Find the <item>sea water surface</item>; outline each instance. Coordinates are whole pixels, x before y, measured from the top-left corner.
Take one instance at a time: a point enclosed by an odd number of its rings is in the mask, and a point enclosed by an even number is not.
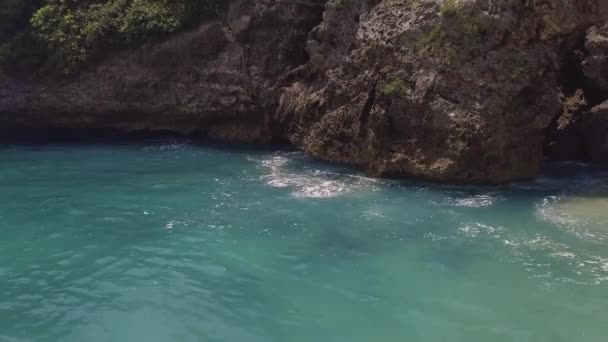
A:
[[[356,170],[313,161],[299,152],[209,147],[178,141],[154,141],[136,144],[36,145],[0,145],[0,342],[11,341],[239,341],[367,341],[553,341],[608,341],[608,170],[573,164],[552,164],[537,181],[498,187],[460,187],[366,178]]]

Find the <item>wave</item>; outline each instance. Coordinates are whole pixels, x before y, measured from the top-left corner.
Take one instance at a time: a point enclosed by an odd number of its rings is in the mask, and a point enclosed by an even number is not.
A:
[[[268,185],[272,187],[283,188],[293,188],[292,195],[297,198],[328,198],[337,197],[356,190],[362,189],[373,190],[377,189],[378,180],[361,176],[344,174],[336,172],[324,171],[316,169],[302,169],[290,170],[289,165],[294,160],[290,157],[290,153],[279,153],[264,159],[258,161],[269,172],[260,178]]]
[[[469,197],[461,198],[448,198],[448,204],[457,207],[462,207],[479,208],[488,207],[492,205],[497,201],[497,197],[487,194],[482,195],[477,195]]]

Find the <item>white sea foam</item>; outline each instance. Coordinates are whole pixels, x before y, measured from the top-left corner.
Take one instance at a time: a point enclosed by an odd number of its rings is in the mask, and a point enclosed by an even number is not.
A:
[[[546,236],[539,234],[537,234],[532,237],[523,239],[523,244],[532,250],[546,251],[550,252],[557,251],[562,251],[568,249],[566,245],[556,242],[552,240]]]
[[[187,142],[176,140],[171,140],[164,142],[161,144],[155,144],[147,146],[146,146],[142,149],[145,151],[169,151],[180,150],[187,146]]]
[[[479,208],[488,207],[492,205],[496,202],[497,198],[490,195],[486,194],[484,195],[477,195],[469,197],[461,198],[448,198],[447,202],[451,205],[457,207],[462,207]]]
[[[571,259],[573,259],[577,256],[574,253],[565,251],[558,251],[560,252],[551,253],[550,255],[554,257],[559,257]]]
[[[268,174],[261,177],[269,186],[280,188],[293,188],[292,193],[294,197],[301,198],[328,198],[340,196],[353,190],[365,188],[375,190],[377,181],[373,179],[359,176],[342,174],[318,170],[304,170],[292,171],[287,169],[290,160],[287,155],[282,154],[278,154],[260,161],[261,165],[269,170]]]
[[[471,238],[476,237],[480,235],[484,235],[496,237],[500,237],[500,231],[503,229],[499,227],[497,228],[487,225],[480,223],[467,223],[457,229],[466,236]]]

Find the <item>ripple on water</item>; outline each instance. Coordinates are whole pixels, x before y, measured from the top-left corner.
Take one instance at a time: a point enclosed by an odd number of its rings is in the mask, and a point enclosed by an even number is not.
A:
[[[514,231],[505,227],[498,227],[476,222],[474,223],[462,223],[458,229],[459,233],[472,241],[494,241],[497,247],[505,250],[508,254],[506,261],[520,264],[534,277],[551,279],[562,282],[571,282],[581,284],[600,284],[608,279],[608,258],[596,255],[589,251],[574,252],[569,245],[557,241],[541,233],[532,234]]]
[[[8,208],[0,211],[0,340],[58,340],[65,341],[118,340],[165,341],[169,340],[294,341],[334,340],[363,341],[415,340],[458,341],[507,339],[587,341],[603,341],[607,327],[602,321],[608,283],[608,251],[605,244],[587,242],[537,214],[544,209],[568,213],[558,200],[536,207],[544,196],[560,194],[580,184],[565,176],[540,187],[531,181],[526,187],[506,188],[440,186],[412,181],[378,181],[341,173],[342,169],[311,162],[298,153],[249,152],[257,159],[246,162],[244,153],[228,153],[190,145],[172,152],[156,146],[143,153],[139,148],[104,145],[18,152],[16,156],[0,155],[0,176],[0,195]],[[591,226],[575,214],[574,231],[588,230],[598,235],[603,227]]]

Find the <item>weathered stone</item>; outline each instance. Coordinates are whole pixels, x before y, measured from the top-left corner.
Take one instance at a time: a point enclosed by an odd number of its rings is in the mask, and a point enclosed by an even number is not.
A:
[[[585,42],[585,47],[587,51],[587,55],[582,64],[585,77],[590,81],[590,85],[596,93],[600,93],[595,96],[604,96],[604,99],[608,97],[608,23],[603,26],[592,26],[587,32]]]
[[[310,76],[295,83],[283,93],[276,119],[282,123],[286,137],[299,147],[320,158],[362,165],[373,175],[412,175],[442,181],[474,183],[481,182],[499,182],[532,177],[538,173],[543,157],[544,132],[559,112],[560,104],[557,89],[561,49],[575,36],[596,20],[598,3],[594,1],[491,1],[465,0],[449,3],[426,0],[413,2],[384,0],[371,7],[367,1],[349,1],[345,7],[332,0],[328,4],[323,23],[315,30],[308,45],[312,58],[307,66]]]
[[[608,164],[608,101],[605,102],[593,108],[583,122],[584,140],[590,161],[602,164]]]

